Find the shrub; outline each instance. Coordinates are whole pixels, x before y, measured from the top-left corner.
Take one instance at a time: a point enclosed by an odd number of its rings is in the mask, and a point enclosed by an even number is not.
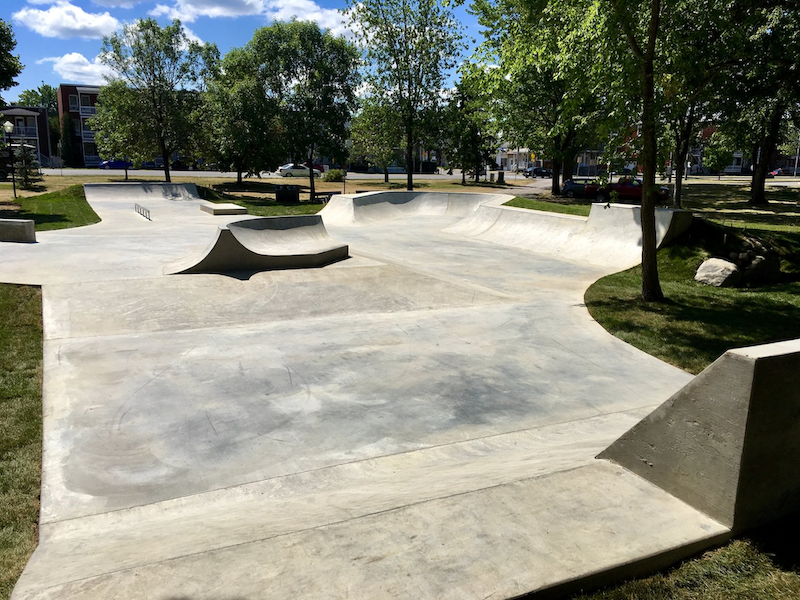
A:
[[[341,169],[331,169],[322,176],[323,181],[330,182],[343,182],[345,177],[345,171]]]

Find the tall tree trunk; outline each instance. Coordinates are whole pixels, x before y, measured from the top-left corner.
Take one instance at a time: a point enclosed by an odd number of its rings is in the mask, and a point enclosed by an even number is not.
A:
[[[691,134],[694,124],[695,103],[693,102],[690,107],[685,119],[677,128],[676,153],[676,180],[673,198],[673,208],[682,208],[682,182],[687,163]]]
[[[657,266],[655,215],[656,193],[655,181],[657,160],[657,149],[655,122],[654,53],[660,18],[660,0],[651,0],[647,50],[642,58],[642,129],[643,187],[641,213],[642,237],[642,299],[646,302],[662,301],[664,297],[660,284]]]
[[[562,162],[561,175],[562,181],[572,180],[574,176],[573,174],[574,156],[570,159],[564,158]]]
[[[167,183],[171,183],[170,171],[169,158],[169,154],[165,142],[162,137],[160,140],[161,151],[163,162],[163,168],[165,175],[165,180]]]
[[[237,184],[239,184],[241,185],[243,181],[242,180],[242,172],[241,170],[237,170]]]
[[[307,162],[307,165],[309,169],[309,184],[310,192],[309,201],[314,203],[315,199],[315,177],[313,164],[313,160],[315,145],[314,147],[313,143],[309,149],[309,154]]]
[[[406,160],[407,182],[407,191],[413,191],[413,170],[414,166],[413,147],[414,146],[413,139],[413,116],[409,114],[406,118]]]
[[[462,179],[461,183],[464,187],[466,184],[466,168],[464,168],[462,167],[461,171]]]
[[[771,113],[767,128],[766,135],[762,141],[761,148],[761,152],[758,162],[755,166],[752,179],[750,205],[765,205],[768,203],[765,193],[765,183],[771,159],[777,147],[781,121],[785,110],[785,105],[780,101],[776,103]]]
[[[553,196],[560,196],[560,184],[559,186],[560,178],[561,166],[562,162],[560,158],[555,158],[552,162],[551,192]]]
[[[384,183],[389,183],[389,178],[388,165],[384,165],[383,167],[384,175]]]

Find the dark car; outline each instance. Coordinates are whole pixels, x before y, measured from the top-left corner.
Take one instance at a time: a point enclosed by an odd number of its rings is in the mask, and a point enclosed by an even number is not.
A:
[[[538,177],[547,178],[552,178],[552,170],[550,169],[539,167],[529,167],[522,173],[526,178],[529,177],[534,178]]]
[[[610,183],[598,188],[595,194],[597,202],[607,202],[612,198],[612,194],[615,194],[615,200],[625,202],[641,203],[642,198],[643,184],[641,180],[631,177],[620,177],[617,183]],[[665,186],[661,186],[658,191],[657,200],[658,203],[665,204],[669,201],[669,188]]]
[[[115,159],[113,160],[105,160],[100,164],[100,168],[105,169],[129,169],[133,167],[133,163],[126,160]]]
[[[585,195],[586,182],[582,181],[566,180],[561,184],[561,195],[569,198],[580,197]]]

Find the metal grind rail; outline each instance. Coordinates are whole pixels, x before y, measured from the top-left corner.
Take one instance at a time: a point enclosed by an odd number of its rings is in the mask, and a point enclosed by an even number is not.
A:
[[[135,205],[135,211],[139,214],[145,218],[150,221],[152,221],[150,214],[150,211],[146,208],[137,203]]]

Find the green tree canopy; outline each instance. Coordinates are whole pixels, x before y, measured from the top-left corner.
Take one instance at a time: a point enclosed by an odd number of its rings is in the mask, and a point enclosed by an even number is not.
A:
[[[16,46],[16,40],[12,30],[10,24],[0,18],[0,91],[6,90],[16,85],[15,77],[22,71],[23,67],[18,55],[11,54]],[[0,95],[0,105],[5,104],[5,100]]]
[[[378,99],[371,97],[363,100],[360,111],[352,120],[350,132],[352,143],[351,156],[365,159],[383,170],[385,182],[389,182],[388,167],[397,158],[397,150],[401,145],[403,137],[402,123],[398,115],[391,106],[384,104]]]
[[[424,138],[425,133],[419,125],[421,116],[439,106],[446,76],[454,66],[463,49],[461,27],[448,7],[439,0],[348,0],[352,24],[358,33],[361,47],[365,50],[366,66],[365,78],[370,88],[370,93],[395,110],[401,116],[406,140],[407,188],[413,189],[414,150],[417,143]]]
[[[103,63],[113,69],[116,78],[123,83],[127,91],[118,85],[105,99],[102,89],[98,102],[98,113],[93,125],[101,138],[131,139],[131,132],[136,131],[135,146],[122,153],[129,156],[162,156],[164,165],[165,179],[170,182],[170,159],[172,154],[192,146],[192,125],[191,116],[199,103],[199,95],[194,92],[205,71],[213,67],[219,55],[214,45],[201,46],[189,41],[178,19],[162,29],[154,19],[144,19],[123,27],[122,31],[104,38],[100,58]],[[129,109],[133,106],[142,109],[134,116]],[[116,141],[110,141],[109,146],[120,152]],[[120,101],[124,107],[119,109],[113,105]],[[100,140],[99,147],[106,143]]]
[[[346,155],[347,124],[357,104],[355,92],[361,78],[357,69],[359,58],[358,51],[345,39],[320,28],[316,23],[294,20],[286,23],[280,22],[257,30],[244,50],[245,55],[241,60],[251,62],[257,80],[261,82],[265,93],[279,103],[282,124],[286,131],[287,148],[292,158],[306,160],[310,166],[317,155],[326,155],[343,161]],[[310,169],[310,185],[312,196],[315,189],[313,170]]]

